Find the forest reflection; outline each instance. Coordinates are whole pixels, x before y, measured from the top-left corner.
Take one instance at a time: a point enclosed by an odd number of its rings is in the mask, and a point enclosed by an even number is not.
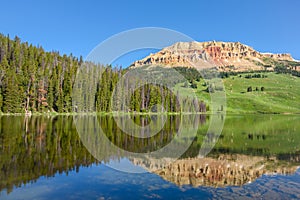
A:
[[[191,170],[196,173],[195,162],[199,162],[197,157],[203,141],[217,139],[215,146],[208,156],[212,163],[217,163],[213,160],[223,159],[222,164],[230,162],[236,158],[236,162],[240,164],[255,157],[259,163],[263,161],[267,169],[258,173],[283,170],[292,173],[295,167],[300,165],[300,143],[298,116],[249,116],[227,117],[222,134],[218,137],[213,133],[207,133],[211,116],[199,115],[189,115],[185,116],[177,115],[166,115],[165,121],[158,133],[150,136],[145,128],[142,133],[130,134],[124,133],[123,128],[134,133],[130,126],[126,128],[126,120],[131,119],[136,125],[143,126],[151,125],[161,126],[163,116],[155,115],[128,115],[116,117],[109,115],[96,117],[96,119],[109,141],[119,148],[129,152],[142,153],[155,151],[169,144],[180,132],[180,127],[183,119],[188,119],[191,123],[192,128],[197,130],[196,136],[191,135],[190,138],[183,138],[177,142],[178,148],[189,139],[193,141],[187,150],[181,157],[178,162],[159,171],[148,168],[148,170],[160,175],[165,174],[167,180],[176,180],[178,185],[186,183],[186,181],[180,181],[172,176],[177,164],[190,162]],[[89,166],[93,164],[108,163],[113,159],[118,160],[128,156],[121,151],[113,151],[95,135],[79,135],[75,127],[73,116],[0,116],[0,191],[6,189],[8,193],[12,191],[14,187],[19,187],[24,184],[36,181],[40,176],[51,177],[58,173],[78,172],[80,167]],[[87,139],[91,145],[95,145],[99,155],[96,160],[82,143],[82,139]],[[148,162],[147,166],[153,165],[157,160],[143,160],[127,158],[137,165],[145,166],[145,161]],[[135,134],[143,134],[146,138],[140,138]],[[171,151],[177,151],[177,146],[174,147]],[[289,170],[283,167],[290,166]],[[248,167],[253,167],[251,162]],[[211,186],[215,184],[210,182]],[[124,126],[120,127],[123,122]],[[197,182],[197,186],[201,183]]]
[[[74,125],[72,116],[34,116],[30,117],[20,116],[0,116],[0,166],[1,170],[0,175],[0,190],[6,189],[9,193],[14,188],[35,180],[42,176],[50,177],[57,173],[67,173],[74,170],[78,171],[81,166],[88,166],[94,163],[108,163],[112,158],[119,159],[125,156],[117,152],[109,151],[104,145],[98,144],[98,149],[101,153],[101,158],[95,159],[88,151],[82,143]],[[98,120],[108,139],[117,146],[123,149],[134,152],[145,152],[152,151],[169,143],[178,130],[179,126],[180,116],[173,115],[168,117],[164,126],[155,136],[148,138],[139,138],[123,133],[116,123],[112,116],[98,116]],[[157,116],[130,116],[136,124],[143,126],[148,124],[152,121],[157,120]],[[200,116],[201,123],[206,123],[206,117]]]

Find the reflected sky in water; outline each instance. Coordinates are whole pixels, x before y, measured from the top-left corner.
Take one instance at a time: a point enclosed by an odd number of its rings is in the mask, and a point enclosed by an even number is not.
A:
[[[299,116],[259,115],[261,116],[251,115],[247,116],[227,116],[223,132],[217,139],[217,143],[206,159],[198,160],[197,156],[203,140],[215,140],[214,133],[206,133],[210,119],[209,115],[200,117],[199,129],[191,145],[177,163],[186,163],[179,173],[172,169],[177,169],[176,165],[168,171],[166,166],[161,165],[165,171],[159,171],[154,167],[158,161],[154,159],[142,159],[129,157],[119,152],[105,152],[105,145],[99,144],[100,160],[94,159],[81,142],[73,123],[73,118],[69,116],[41,117],[33,117],[29,118],[8,116],[0,116],[0,184],[1,190],[0,199],[169,199],[170,197],[178,199],[210,199],[215,198],[224,199],[228,198],[237,199],[258,199],[262,198],[295,199],[300,199],[300,170],[295,168],[300,165],[300,132]],[[106,131],[106,135],[113,143],[121,148],[133,151],[145,151],[152,150],[169,143],[177,132],[180,116],[169,116],[162,131],[150,139],[137,139],[130,136],[123,135],[110,116],[103,116],[100,121],[102,128]],[[178,182],[178,173],[181,178],[203,178],[208,180],[215,177],[214,169],[230,165],[237,168],[242,165],[244,170],[234,169],[234,174],[222,177],[221,181],[228,179],[225,184],[214,187],[214,180],[196,185]],[[195,162],[206,162],[209,172],[198,174]],[[113,168],[128,168],[147,173],[134,174],[118,171]],[[136,124],[147,123],[148,117],[134,117]],[[242,177],[245,182],[231,184],[228,180],[234,180],[238,177]],[[251,183],[245,177],[252,171],[259,174],[253,176]],[[177,140],[178,145],[186,140]]]
[[[169,199],[171,197],[177,199],[189,198],[194,199],[204,199],[219,198],[226,199],[226,197],[234,199],[241,198],[245,199],[278,197],[276,198],[300,198],[299,192],[300,184],[300,170],[298,169],[296,173],[290,176],[272,175],[264,175],[252,183],[239,187],[238,186],[221,188],[205,187],[200,187],[196,188],[189,186],[183,186],[179,187],[172,183],[166,181],[157,175],[149,173],[143,174],[134,174],[116,171],[104,165],[92,165],[89,167],[81,167],[78,174],[74,170],[68,174],[57,174],[53,177],[48,178],[42,177],[38,179],[35,183],[28,184],[16,189],[8,196],[4,190],[1,194],[1,199],[79,199],[161,199]]]

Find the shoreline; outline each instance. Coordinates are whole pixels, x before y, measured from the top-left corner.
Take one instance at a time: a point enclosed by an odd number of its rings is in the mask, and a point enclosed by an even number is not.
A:
[[[212,112],[204,112],[206,113],[200,112],[84,112],[80,113],[72,112],[68,113],[48,112],[50,113],[34,112],[29,114],[27,113],[0,113],[0,117],[3,116],[24,116],[28,117],[35,116],[66,116],[87,115],[99,115],[103,116],[108,115],[212,115],[216,114],[233,115],[300,115],[300,113],[296,112],[295,113],[289,112],[281,112],[283,113],[277,112],[262,112],[258,111],[252,112],[222,112],[218,111],[214,113]]]

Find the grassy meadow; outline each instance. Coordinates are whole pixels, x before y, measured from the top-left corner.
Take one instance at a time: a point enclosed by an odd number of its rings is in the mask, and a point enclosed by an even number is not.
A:
[[[225,87],[227,106],[227,113],[281,113],[285,114],[292,113],[300,113],[300,78],[287,74],[278,74],[271,72],[266,73],[244,73],[222,79]],[[197,84],[197,88],[185,87],[183,82],[175,86],[175,90],[179,90],[183,96],[192,94],[193,93],[200,99],[205,101],[210,106],[210,93],[206,91],[207,88],[211,80],[205,80],[201,79]],[[256,74],[260,74],[261,78],[246,78],[246,76],[252,76]],[[217,88],[213,92],[220,92]],[[252,92],[248,91],[251,86]]]

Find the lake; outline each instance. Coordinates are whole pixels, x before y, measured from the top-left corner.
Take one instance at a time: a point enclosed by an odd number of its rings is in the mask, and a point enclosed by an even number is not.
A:
[[[85,115],[81,116],[34,116],[30,117],[18,116],[0,116],[0,199],[171,199],[216,199],[300,199],[300,132],[299,115],[229,115],[225,116],[199,115],[131,115],[116,116],[108,115],[104,116]],[[217,131],[220,121],[225,123],[221,133]],[[216,124],[212,123],[215,117],[219,122]]]

